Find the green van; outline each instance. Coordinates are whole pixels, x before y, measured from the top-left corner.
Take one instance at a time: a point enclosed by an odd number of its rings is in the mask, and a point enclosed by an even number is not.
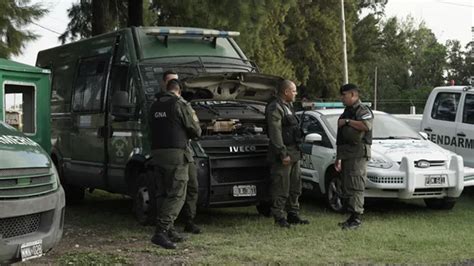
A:
[[[2,89],[0,96],[0,154],[0,264],[39,257],[58,243],[62,236],[64,219],[65,198],[56,169],[49,156],[50,138],[49,120],[50,104],[49,96],[50,92],[49,71],[0,58],[0,82]]]
[[[69,202],[76,202],[84,198],[84,189],[98,189],[130,195],[134,200],[134,209],[139,221],[144,222],[153,216],[153,192],[146,182],[149,171],[150,148],[147,115],[156,93],[162,90],[162,74],[167,70],[175,70],[184,81],[183,96],[191,102],[200,120],[204,135],[191,143],[198,168],[199,192],[199,205],[207,207],[252,205],[266,196],[268,169],[266,163],[266,154],[268,142],[264,117],[265,104],[272,96],[281,77],[259,74],[256,66],[249,61],[232,37],[240,33],[194,28],[159,27],[131,27],[39,52],[36,66],[52,70],[51,112],[52,120],[52,145],[51,157],[56,164]]]

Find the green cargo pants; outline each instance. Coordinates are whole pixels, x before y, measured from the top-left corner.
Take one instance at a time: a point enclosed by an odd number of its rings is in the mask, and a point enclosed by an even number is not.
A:
[[[195,162],[189,163],[189,179],[187,184],[186,195],[185,201],[180,215],[184,221],[192,221],[195,217],[196,213],[196,209],[198,197],[199,188],[197,176],[197,168]]]
[[[299,203],[299,197],[301,194],[301,187],[300,165],[299,161],[294,162],[286,166],[280,163],[272,163],[270,171],[271,179],[271,189],[272,205],[271,210],[272,214],[276,220],[283,218],[286,218],[286,212],[298,213],[300,208]]]
[[[342,182],[343,196],[346,200],[348,211],[352,213],[363,214],[364,210],[364,192],[366,183],[367,173],[367,158],[363,157],[362,158],[358,158],[342,159]]]
[[[172,228],[177,217],[184,204],[187,184],[189,177],[189,163],[183,153],[156,150],[152,151],[154,164],[155,173],[157,212],[157,230],[167,230]]]

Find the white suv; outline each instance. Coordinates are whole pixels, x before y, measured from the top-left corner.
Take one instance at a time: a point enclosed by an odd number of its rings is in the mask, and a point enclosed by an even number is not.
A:
[[[448,151],[429,141],[404,123],[391,115],[382,112],[374,111],[374,123],[372,153],[372,157],[368,163],[368,177],[365,194],[367,197],[409,199],[423,199],[428,207],[439,209],[451,209],[455,205],[455,201],[460,195],[465,185],[463,177],[467,174],[474,175],[474,173],[465,173],[462,157]],[[336,211],[342,210],[342,206],[340,198],[340,176],[334,169],[334,163],[336,156],[336,143],[337,121],[343,110],[339,109],[328,109],[299,112],[302,128],[306,136],[305,141],[302,145],[303,157],[301,164],[303,184],[303,188],[318,191],[325,195],[331,208]]]

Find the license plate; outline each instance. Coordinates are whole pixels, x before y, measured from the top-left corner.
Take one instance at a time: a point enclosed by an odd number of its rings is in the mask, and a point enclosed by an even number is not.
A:
[[[431,186],[444,185],[446,182],[446,176],[444,175],[428,175],[426,176],[425,177],[425,185],[427,186]]]
[[[42,240],[38,240],[30,242],[24,243],[21,246],[21,255],[22,261],[31,260],[29,259],[37,258],[42,256]]]
[[[256,196],[257,194],[257,189],[255,185],[235,185],[237,186],[233,186],[233,196],[236,197],[249,197]]]

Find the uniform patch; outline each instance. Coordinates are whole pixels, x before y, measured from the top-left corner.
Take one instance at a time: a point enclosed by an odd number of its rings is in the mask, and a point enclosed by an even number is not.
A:
[[[195,111],[193,109],[192,111],[192,117],[195,122],[199,122],[199,120],[197,116]]]
[[[363,115],[362,114],[361,120],[366,120],[373,119],[373,116],[371,112],[368,113]]]

